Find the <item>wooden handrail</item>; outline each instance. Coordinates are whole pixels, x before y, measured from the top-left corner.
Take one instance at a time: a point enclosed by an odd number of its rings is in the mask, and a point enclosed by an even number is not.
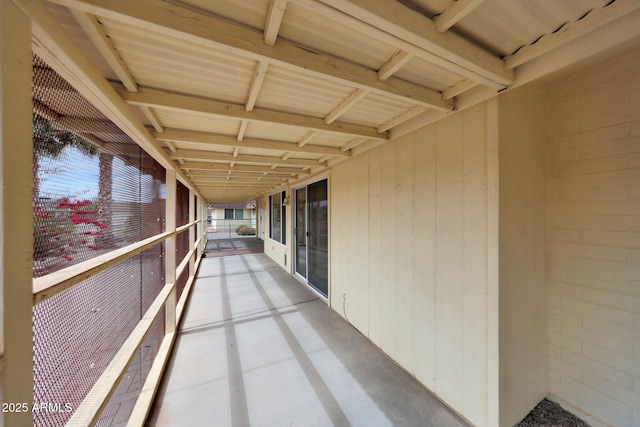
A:
[[[83,427],[95,424],[114,391],[127,370],[136,353],[136,350],[140,347],[162,309],[169,295],[175,287],[174,283],[165,285],[137,325],[83,400],[67,423],[66,427]]]

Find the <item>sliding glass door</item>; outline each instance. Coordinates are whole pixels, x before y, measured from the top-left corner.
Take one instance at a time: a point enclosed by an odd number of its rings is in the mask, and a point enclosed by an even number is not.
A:
[[[307,199],[306,195],[307,187],[296,189],[295,195],[296,199],[296,203],[295,207],[296,211],[295,216],[295,247],[296,255],[295,262],[296,272],[306,278],[307,276],[307,211],[306,207]]]
[[[307,279],[307,283],[323,295],[328,297],[328,197],[327,180],[323,180],[296,190],[296,212],[295,217],[296,249],[296,272],[301,276]]]

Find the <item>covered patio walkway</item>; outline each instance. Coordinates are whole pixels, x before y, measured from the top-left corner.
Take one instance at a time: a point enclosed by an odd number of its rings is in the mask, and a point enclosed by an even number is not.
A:
[[[410,376],[391,361],[312,292],[291,277],[264,254],[248,254],[203,259],[174,351],[148,421],[150,426],[386,426],[467,426],[464,422]]]

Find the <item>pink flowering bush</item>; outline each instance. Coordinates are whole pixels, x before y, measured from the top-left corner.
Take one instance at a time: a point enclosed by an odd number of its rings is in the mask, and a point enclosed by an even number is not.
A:
[[[70,262],[74,261],[74,256],[84,249],[96,250],[100,249],[95,244],[95,236],[99,236],[106,225],[98,220],[98,211],[95,203],[89,200],[70,200],[67,196],[56,200],[46,200],[40,205],[34,207],[34,257],[37,261],[52,257],[60,257]]]

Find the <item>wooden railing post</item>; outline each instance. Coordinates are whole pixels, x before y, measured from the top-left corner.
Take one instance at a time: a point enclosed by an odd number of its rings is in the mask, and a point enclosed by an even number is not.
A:
[[[177,189],[176,172],[172,170],[166,170],[166,231],[175,231],[176,227],[176,211]],[[166,240],[165,274],[166,278],[166,283],[176,283],[177,278],[176,275],[176,235],[174,234]],[[176,306],[177,302],[176,293],[176,288],[174,287],[170,295],[168,296],[165,308],[166,321],[165,332],[167,334],[175,332],[176,328]]]
[[[4,1],[0,2],[0,179],[0,300],[0,345],[3,409],[0,415],[0,423],[7,427],[31,425],[33,400],[32,262],[33,244],[33,160],[32,127],[32,77],[31,22],[11,1]]]
[[[190,189],[189,192],[189,223],[195,222],[196,217],[196,208],[194,200],[195,198],[195,192]],[[188,232],[189,246],[189,252],[195,252],[195,245],[197,225],[196,226],[190,227]],[[189,276],[194,278],[195,274],[195,255],[190,258],[189,263]]]

